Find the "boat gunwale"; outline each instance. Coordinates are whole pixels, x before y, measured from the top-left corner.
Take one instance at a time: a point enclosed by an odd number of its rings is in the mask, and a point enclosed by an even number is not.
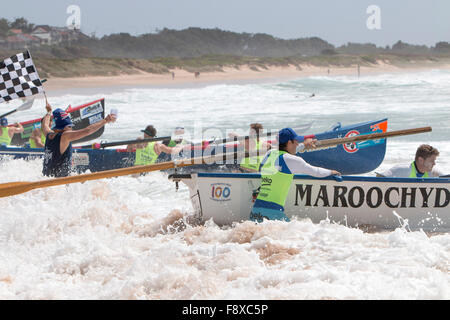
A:
[[[329,180],[338,182],[353,181],[378,182],[386,182],[409,183],[450,183],[450,178],[407,178],[385,177],[355,176],[348,175],[344,176],[341,176],[342,180],[343,181],[339,181],[335,176],[331,176],[320,178],[307,175],[294,175],[294,180]],[[216,172],[214,173],[200,172],[196,173],[198,177],[213,178],[248,178],[252,179],[261,177],[261,175],[257,173],[222,173]],[[171,178],[177,178],[174,174]]]

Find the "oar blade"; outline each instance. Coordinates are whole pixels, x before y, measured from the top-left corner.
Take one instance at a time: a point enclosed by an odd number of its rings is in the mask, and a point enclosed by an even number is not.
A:
[[[20,111],[21,111],[30,109],[33,105],[34,101],[34,97],[33,99],[27,101],[20,106],[15,110]]]

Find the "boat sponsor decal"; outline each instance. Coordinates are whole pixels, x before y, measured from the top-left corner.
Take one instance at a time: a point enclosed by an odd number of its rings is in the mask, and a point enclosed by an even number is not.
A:
[[[84,119],[93,115],[97,115],[95,114],[100,113],[103,111],[103,107],[102,106],[101,101],[98,102],[90,106],[84,107],[86,108],[81,109],[80,116],[81,114],[81,119]]]
[[[89,157],[88,153],[82,153],[74,152],[72,155],[72,165],[73,167],[80,166],[89,166]]]
[[[79,116],[75,117],[72,117],[71,120],[74,126],[75,126],[80,122],[82,121],[81,117]]]
[[[363,188],[359,186],[350,187],[339,185],[324,185],[302,184],[296,184],[295,199],[294,205],[305,207],[345,207],[358,208],[365,205],[371,208],[376,208],[385,206],[391,208],[443,208],[448,206],[450,202],[450,192],[448,188],[438,187],[387,187],[383,188],[377,187]]]
[[[343,147],[346,152],[350,153],[354,153],[361,149],[385,143],[385,139],[384,138],[382,139],[370,140],[353,143],[344,144]],[[348,132],[347,133],[344,137],[344,138],[351,137],[359,135],[364,135],[376,133],[380,133],[385,132],[380,129],[377,129],[370,132],[360,134],[358,130],[352,130]],[[372,127],[375,128],[377,127]]]
[[[93,116],[89,117],[89,123],[92,124],[96,123],[102,120],[103,118],[101,113],[97,114]]]
[[[349,143],[343,145],[344,150],[349,153],[353,153],[358,151],[357,143]],[[359,131],[355,130],[352,130],[348,132],[347,133],[344,137],[345,138],[356,136],[360,134]]]
[[[231,199],[231,184],[221,183],[213,183],[215,184],[211,184],[211,188],[210,199],[216,201],[230,201]]]

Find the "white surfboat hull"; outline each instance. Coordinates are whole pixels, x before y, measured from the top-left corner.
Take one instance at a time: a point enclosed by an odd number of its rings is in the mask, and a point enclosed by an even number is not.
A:
[[[321,179],[303,175],[299,175],[294,177],[285,205],[285,213],[290,218],[308,218],[317,223],[325,219],[349,226],[371,226],[387,229],[392,229],[403,226],[413,230],[421,229],[425,231],[442,232],[450,231],[450,179],[383,178],[356,176],[344,176],[340,182],[331,177]],[[260,174],[199,173],[187,175],[172,175],[170,179],[183,182],[189,187],[191,199],[196,217],[203,221],[211,219],[218,225],[229,225],[235,222],[247,220],[254,201],[255,192],[260,184]]]

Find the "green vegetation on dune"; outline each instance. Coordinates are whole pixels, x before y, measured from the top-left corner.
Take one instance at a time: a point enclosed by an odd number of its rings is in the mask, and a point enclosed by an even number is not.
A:
[[[148,72],[156,74],[166,74],[175,69],[181,69],[191,72],[202,72],[223,71],[224,67],[239,68],[246,66],[255,71],[267,69],[271,66],[294,66],[300,69],[302,65],[326,67],[377,66],[380,61],[400,67],[411,67],[421,64],[436,66],[450,61],[450,43],[440,42],[433,47],[409,44],[399,41],[392,46],[381,47],[368,43],[364,44],[352,43],[337,47],[317,37],[302,38],[289,40],[281,39],[265,34],[238,33],[217,29],[188,28],[183,30],[174,30],[164,29],[158,32],[135,36],[125,33],[106,35],[101,38],[89,37],[79,32],[79,40],[51,45],[40,45],[29,49],[42,78],[59,77],[103,76]],[[21,17],[12,22],[0,18],[0,57],[6,58],[26,49],[8,49],[3,44],[13,28],[20,28],[30,33],[34,26]]]

